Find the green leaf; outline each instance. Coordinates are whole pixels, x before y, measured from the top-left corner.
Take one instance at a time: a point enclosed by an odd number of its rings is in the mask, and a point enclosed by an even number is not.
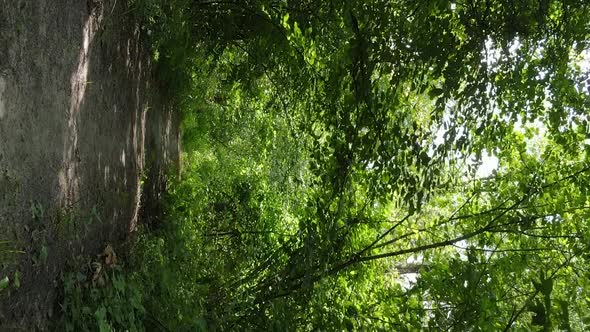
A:
[[[21,285],[20,280],[20,273],[17,269],[14,273],[14,277],[13,282],[14,287],[18,289]]]
[[[10,281],[8,277],[3,277],[5,278],[0,279],[0,291],[1,291],[5,289],[9,286]]]
[[[440,88],[434,88],[429,91],[429,97],[432,99],[436,98],[443,94],[444,92],[444,90]]]
[[[96,310],[94,315],[100,332],[111,332],[111,329],[106,319],[107,319],[106,315],[107,311],[105,307],[101,306]]]

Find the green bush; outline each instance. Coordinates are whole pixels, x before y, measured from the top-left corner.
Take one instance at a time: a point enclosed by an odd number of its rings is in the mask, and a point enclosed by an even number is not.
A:
[[[144,296],[141,287],[135,282],[119,267],[107,271],[103,271],[101,285],[87,281],[88,276],[81,273],[67,273],[63,279],[63,299],[61,306],[63,316],[61,326],[65,331],[141,331],[145,330],[146,311],[143,306]]]

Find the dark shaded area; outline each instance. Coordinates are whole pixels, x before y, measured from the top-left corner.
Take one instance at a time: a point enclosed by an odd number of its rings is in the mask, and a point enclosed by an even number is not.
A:
[[[78,266],[101,251],[107,243],[118,244],[123,242],[138,222],[142,183],[147,183],[146,196],[157,196],[160,187],[150,185],[160,183],[166,167],[178,168],[179,151],[178,134],[178,119],[159,97],[141,27],[136,23],[125,1],[15,1],[1,0],[0,5],[0,240],[9,240],[14,249],[25,252],[7,257],[1,263],[0,275],[11,277],[11,287],[0,294],[0,329],[46,330],[48,322],[57,315],[55,304],[60,275],[65,269]],[[20,287],[14,285],[15,272],[19,275]]]

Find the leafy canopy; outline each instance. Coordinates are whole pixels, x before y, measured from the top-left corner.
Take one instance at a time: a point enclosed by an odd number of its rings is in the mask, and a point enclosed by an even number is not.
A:
[[[136,4],[153,34],[153,45],[162,78],[184,115],[185,172],[167,195],[167,216],[160,229],[145,232],[141,251],[160,258],[139,270],[155,299],[145,307],[171,328],[310,330],[585,330],[590,323],[588,195],[589,177],[589,71],[590,5],[585,1],[522,0],[417,1],[391,0],[346,1],[266,0],[221,1],[149,1]],[[493,160],[498,164],[484,175],[482,164]]]

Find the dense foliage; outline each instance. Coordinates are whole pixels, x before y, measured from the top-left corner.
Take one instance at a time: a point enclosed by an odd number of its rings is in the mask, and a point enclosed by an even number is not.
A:
[[[161,224],[142,233],[129,274],[139,283],[150,320],[171,330],[455,330],[491,331],[504,330],[586,330],[590,328],[590,241],[588,189],[590,185],[589,73],[590,5],[585,1],[527,0],[410,1],[404,0],[323,1],[290,0],[194,1],[142,1],[135,5],[150,32],[162,82],[183,113],[184,170],[181,178],[174,180],[166,199],[167,211]]]

